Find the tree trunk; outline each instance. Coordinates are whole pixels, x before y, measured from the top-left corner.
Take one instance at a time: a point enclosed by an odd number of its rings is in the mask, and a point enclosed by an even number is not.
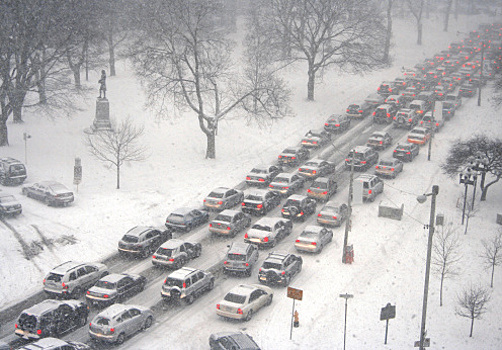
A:
[[[453,2],[453,0],[448,0],[448,2],[445,11],[445,18],[443,31],[446,32],[448,32],[449,20],[451,9]]]
[[[7,146],[9,145],[8,140],[8,129],[6,123],[6,119],[2,119],[4,120],[0,121],[0,146]]]
[[[455,20],[458,20],[459,6],[459,0],[455,0],[455,9],[454,16]]]
[[[487,192],[489,187],[500,180],[500,176],[498,176],[495,180],[485,185],[482,190],[482,193],[480,201],[485,201],[487,196]]]
[[[491,279],[491,288],[493,288],[494,273],[495,265],[496,264],[492,264],[492,268]]]
[[[422,25],[421,20],[417,25],[417,43],[418,45],[422,45]]]
[[[306,98],[310,101],[314,101],[315,83],[315,71],[310,67],[309,66],[308,75],[308,98]]]
[[[470,334],[469,337],[472,337],[473,331],[474,317],[472,317],[471,320]]]
[[[13,122],[16,123],[21,123],[25,122],[22,120],[22,104],[20,107],[17,102],[13,106]]]
[[[441,275],[440,286],[440,306],[444,305],[443,304],[442,301],[443,291],[443,287],[444,275],[444,271]]]
[[[206,158],[209,159],[215,159],[216,157],[216,147],[215,142],[216,138],[215,131],[207,133],[206,132],[207,141]]]
[[[79,64],[75,64],[71,69],[73,73],[74,77],[75,85],[76,89],[81,89],[81,83],[80,70],[80,66]]]
[[[389,59],[390,45],[392,34],[392,14],[391,16],[392,10],[393,0],[388,0],[387,15],[387,26],[386,37],[385,41],[383,58],[382,60],[387,63],[389,63]]]
[[[116,189],[120,189],[120,165],[117,165],[116,168]]]
[[[114,76],[116,75],[115,62],[115,58],[114,49],[113,45],[109,44],[109,60],[110,76]]]

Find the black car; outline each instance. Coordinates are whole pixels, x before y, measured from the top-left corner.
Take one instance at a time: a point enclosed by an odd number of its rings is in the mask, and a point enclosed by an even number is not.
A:
[[[165,224],[168,229],[189,231],[193,228],[200,225],[207,223],[209,219],[209,213],[205,210],[198,209],[192,208],[178,208],[169,214],[167,218]]]
[[[166,241],[172,238],[172,232],[156,229],[152,227],[140,226],[136,226],[128,231],[120,240],[118,244],[118,250],[120,254],[126,254],[135,255],[143,257],[148,257],[152,255],[152,253],[156,251],[158,247]]]
[[[308,161],[298,169],[298,174],[307,179],[315,179],[322,176],[333,176],[335,172],[335,163],[326,160],[320,159],[312,159]]]
[[[393,118],[398,110],[398,107],[394,104],[382,104],[376,108],[372,115],[375,123],[388,123],[388,124],[392,123],[393,119]]]
[[[324,129],[329,132],[341,132],[347,130],[350,126],[350,119],[348,115],[336,114],[332,114],[327,120],[324,125]]]
[[[256,190],[245,195],[244,200],[242,204],[242,211],[246,213],[260,215],[266,215],[269,211],[278,206],[281,200],[281,196],[278,192],[265,190]]]
[[[396,146],[396,147],[393,152],[393,157],[399,159],[403,161],[412,161],[419,153],[419,145],[415,143],[401,143]]]
[[[13,158],[7,157],[3,158],[0,158],[0,182],[2,185],[19,184],[23,183],[27,176],[26,169],[23,163]]]
[[[271,252],[264,261],[259,271],[258,278],[259,282],[263,284],[280,284],[284,286],[288,286],[292,278],[302,270],[303,260],[301,256],[284,252]]]
[[[363,118],[369,115],[374,107],[374,106],[368,103],[368,102],[364,102],[360,104],[351,104],[347,107],[346,111],[346,115],[349,117],[354,118]]]
[[[279,164],[289,166],[294,166],[310,158],[310,152],[308,149],[301,147],[289,147],[284,150],[281,153],[278,157]]]
[[[75,329],[86,325],[89,312],[88,306],[83,302],[76,300],[65,300],[67,301],[47,299],[21,312],[15,327],[15,334],[24,339],[38,339],[48,337],[56,337]]]
[[[290,195],[287,199],[281,211],[282,217],[291,219],[292,220],[296,220],[305,221],[306,216],[313,214],[316,210],[316,201],[313,199],[303,195]]]
[[[145,286],[147,281],[145,277],[137,274],[125,274],[127,273],[118,274],[114,273],[106,276],[97,281],[95,285],[89,289],[86,293],[87,302],[93,305],[98,305],[103,306],[112,304],[118,301],[121,301],[142,291]]]
[[[260,348],[253,339],[252,337],[245,333],[237,331],[238,332],[223,332],[211,334],[209,338],[209,345],[211,350],[260,350]]]
[[[372,148],[365,146],[356,146],[347,156],[345,160],[345,168],[349,170],[353,164],[354,170],[363,170],[367,169],[378,162],[379,156],[377,152]]]
[[[55,181],[44,181],[27,186],[24,186],[22,190],[23,195],[26,195],[27,197],[36,199],[45,203],[50,206],[54,206],[59,205],[66,206],[74,201],[74,195],[72,191],[71,191],[62,184]]]
[[[13,216],[21,214],[22,210],[22,206],[21,205],[13,195],[0,193],[0,216]]]

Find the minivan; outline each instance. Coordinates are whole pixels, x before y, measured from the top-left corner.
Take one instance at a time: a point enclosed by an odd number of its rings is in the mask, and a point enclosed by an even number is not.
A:
[[[455,104],[457,110],[462,104],[462,99],[458,92],[449,92],[451,93],[447,93],[447,94],[444,101],[447,102],[451,102]]]

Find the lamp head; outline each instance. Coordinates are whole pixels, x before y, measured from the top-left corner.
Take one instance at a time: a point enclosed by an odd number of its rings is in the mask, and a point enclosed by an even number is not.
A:
[[[421,195],[416,197],[417,201],[421,204],[425,202],[427,199],[428,198],[424,195]]]

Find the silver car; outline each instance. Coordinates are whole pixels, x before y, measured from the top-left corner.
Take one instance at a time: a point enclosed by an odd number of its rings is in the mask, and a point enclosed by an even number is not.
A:
[[[273,290],[269,287],[257,284],[248,285],[244,284],[240,284],[229,291],[224,297],[216,306],[216,311],[217,315],[227,318],[249,321],[254,313],[258,311],[262,307],[270,305],[273,299]]]
[[[243,191],[230,188],[222,187],[218,187],[211,192],[203,201],[204,207],[210,210],[220,210],[232,208],[238,204],[241,204],[244,198],[244,194]]]
[[[142,306],[118,304],[113,304],[95,316],[89,325],[89,334],[92,339],[111,343],[122,344],[126,338],[141,330],[149,328],[152,325],[154,318],[153,312],[148,308]]]
[[[278,241],[291,233],[292,229],[292,223],[289,219],[273,217],[264,217],[255,223],[245,235],[243,240],[247,243],[257,244],[259,246],[269,246],[274,247]]]
[[[321,225],[334,226],[340,226],[345,219],[347,218],[348,214],[348,207],[346,203],[327,202],[324,206],[319,213],[317,217],[317,223]]]
[[[333,237],[333,231],[324,227],[320,226],[312,225],[308,225],[302,232],[295,242],[295,247],[297,251],[303,251],[307,252],[320,253],[324,247],[326,245],[332,241]]]
[[[65,206],[69,205],[70,203],[74,201],[74,196],[73,192],[60,183],[55,181],[41,181],[41,182],[26,186],[22,188],[22,193],[28,197],[36,199],[45,203],[50,206],[60,205]]]

